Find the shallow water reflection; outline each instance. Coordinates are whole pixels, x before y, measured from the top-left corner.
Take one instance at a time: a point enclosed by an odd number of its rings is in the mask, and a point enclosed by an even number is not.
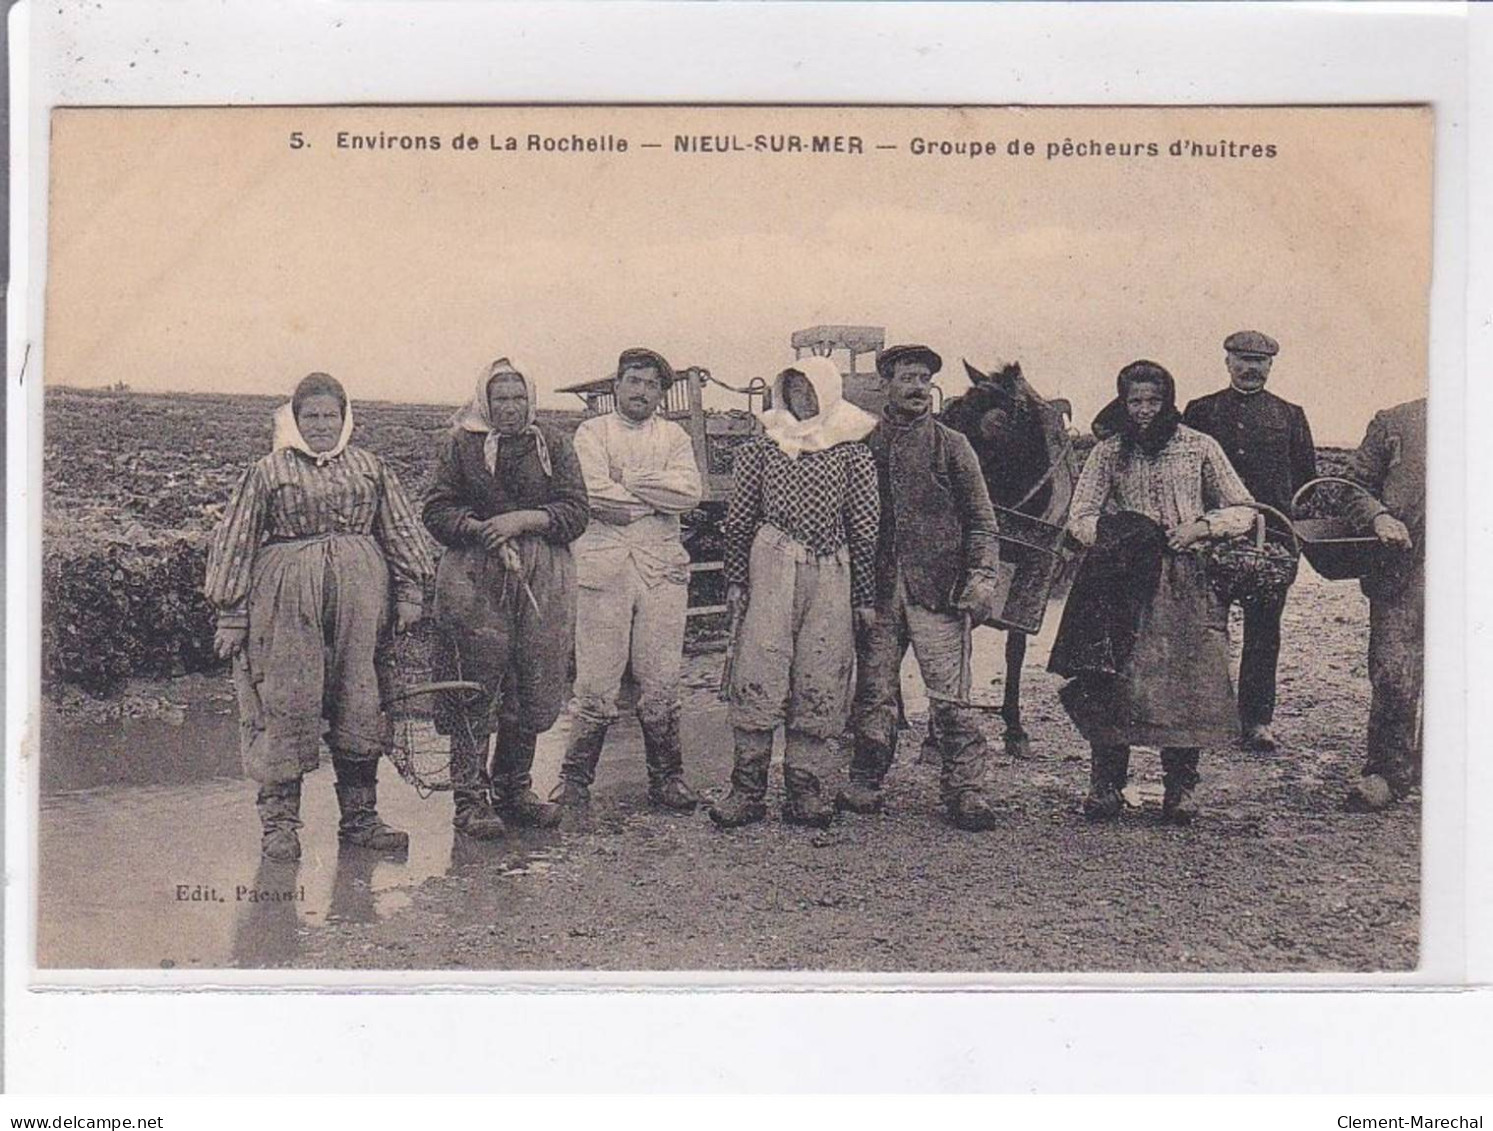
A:
[[[407,858],[339,848],[336,836],[338,814],[329,764],[307,776],[303,789],[302,861],[289,866],[261,862],[254,784],[222,776],[171,784],[110,785],[84,790],[46,792],[41,801],[37,965],[47,969],[268,968],[295,962],[304,932],[326,924],[369,922],[409,907],[414,889],[426,879],[469,864],[521,868],[528,853],[545,850],[554,838],[517,836],[488,847],[452,837],[450,796],[441,793],[423,800],[385,765],[380,775],[380,810],[386,821],[411,833]],[[144,768],[146,781],[170,773],[186,740],[167,744],[160,764],[139,743],[139,726],[70,727],[72,741],[90,741],[90,762],[98,762],[112,746],[130,745],[130,765]],[[535,768],[536,788],[547,790],[556,777],[564,746],[563,731],[544,736]],[[194,726],[190,743],[236,744],[236,719],[220,716],[216,728]]]

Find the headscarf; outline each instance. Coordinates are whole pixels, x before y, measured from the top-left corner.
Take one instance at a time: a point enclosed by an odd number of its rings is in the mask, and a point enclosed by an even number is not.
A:
[[[796,459],[801,453],[823,451],[840,443],[861,440],[875,428],[878,419],[843,398],[843,377],[830,358],[814,356],[802,360],[776,376],[772,386],[772,402],[776,407],[764,411],[758,415],[768,438],[791,459]],[[818,413],[805,420],[798,420],[787,407],[783,392],[783,378],[793,370],[803,375],[814,389],[818,403]]]
[[[516,369],[508,358],[502,357],[487,366],[479,379],[473,399],[452,417],[453,426],[471,432],[485,434],[483,449],[485,465],[491,473],[495,473],[500,436],[493,424],[488,396],[490,386],[495,379],[517,377],[523,382],[528,398],[527,418],[525,426],[519,434],[531,434],[534,438],[537,456],[546,477],[552,476],[552,466],[545,438],[537,423],[537,400],[534,382],[529,376]]]
[[[340,455],[348,445],[353,428],[352,407],[341,384],[329,375],[322,373],[313,373],[302,379],[292,395],[292,399],[279,407],[273,416],[272,451],[291,449],[298,451],[313,459],[318,466],[323,466]],[[310,397],[319,394],[332,395],[338,399],[342,409],[342,428],[338,441],[331,449],[320,453],[313,451],[302,436],[296,417],[297,409]]]
[[[1148,456],[1156,456],[1174,436],[1181,421],[1181,416],[1176,406],[1176,392],[1174,378],[1163,366],[1148,360],[1138,360],[1127,365],[1119,373],[1117,379],[1118,400],[1124,413],[1120,434],[1122,451],[1128,454],[1138,448]],[[1163,404],[1150,429],[1143,433],[1131,419],[1125,405],[1128,386],[1137,383],[1155,384],[1160,388]]]

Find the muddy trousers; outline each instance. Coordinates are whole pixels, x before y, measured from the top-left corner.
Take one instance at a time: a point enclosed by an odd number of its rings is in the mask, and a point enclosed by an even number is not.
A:
[[[662,578],[650,586],[630,561],[601,588],[581,586],[578,591],[573,719],[561,777],[586,787],[592,785],[608,729],[617,716],[617,699],[624,672],[629,668],[641,691],[636,710],[643,733],[650,784],[656,785],[683,772],[679,739],[679,674],[686,620],[687,584]]]
[[[874,789],[879,788],[894,759],[898,725],[898,694],[902,662],[909,645],[915,654],[930,702],[931,730],[937,737],[942,756],[941,789],[945,803],[953,804],[962,793],[978,793],[983,790],[987,761],[986,745],[968,701],[970,688],[970,631],[959,611],[936,612],[911,602],[899,573],[893,594],[877,602],[875,625],[860,638],[857,651],[858,666],[852,723],[855,738],[849,776],[854,783]]]
[[[1421,766],[1421,710],[1424,658],[1424,574],[1421,566],[1396,592],[1371,598],[1368,664],[1372,693],[1367,739],[1367,757],[1363,772],[1384,777],[1396,794],[1403,794],[1419,781]]]
[[[519,719],[506,715],[501,718],[497,732],[497,749],[489,769],[487,735],[472,736],[466,733],[456,733],[451,736],[451,770],[455,807],[460,811],[484,801],[484,794],[490,793],[493,802],[500,806],[506,801],[521,797],[532,789],[532,769],[538,733],[523,727]]]
[[[1091,783],[1098,787],[1109,786],[1117,791],[1123,790],[1128,782],[1130,747],[1125,745],[1110,745],[1092,744],[1091,749]],[[1200,751],[1196,748],[1164,747],[1161,752],[1164,782],[1168,788],[1194,789],[1199,779],[1198,767]]]

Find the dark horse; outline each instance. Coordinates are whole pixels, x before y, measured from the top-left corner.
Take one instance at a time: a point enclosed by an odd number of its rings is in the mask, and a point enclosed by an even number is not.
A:
[[[984,373],[965,361],[964,366],[972,385],[968,392],[945,403],[940,420],[967,437],[978,456],[993,505],[999,508],[1028,515],[1058,526],[1064,525],[1076,480],[1076,466],[1059,402],[1045,401],[1023,377],[1019,363],[1007,364],[994,373]],[[1015,758],[1030,757],[1029,737],[1020,720],[1020,685],[1027,644],[1027,633],[1007,628],[1005,652],[1006,668],[1002,709],[1007,754]],[[1002,560],[1015,564],[1015,549],[1003,542]]]

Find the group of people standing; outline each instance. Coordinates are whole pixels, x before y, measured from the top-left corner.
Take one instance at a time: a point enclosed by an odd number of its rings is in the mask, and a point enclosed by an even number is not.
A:
[[[478,840],[503,836],[505,824],[550,826],[586,803],[627,670],[636,682],[651,802],[669,811],[693,811],[702,801],[683,776],[679,687],[689,567],[679,521],[703,496],[691,437],[657,411],[676,375],[659,352],[629,348],[617,360],[614,412],[584,420],[572,438],[538,420],[534,381],[505,357],[488,366],[443,440],[420,518],[444,552],[434,568],[412,504],[390,468],[350,442],[353,410],[341,385],[322,373],[305,378],[276,416],[274,450],[246,473],[212,542],[205,593],[219,611],[216,650],[234,661],[246,771],[257,783],[266,858],[297,859],[301,775],[317,764],[321,739],[331,748],[344,844],[397,851],[409,840],[377,816],[376,770],[383,732],[374,653],[379,641],[418,622],[431,578],[444,676],[482,684],[481,701],[442,701],[435,726],[450,737],[455,829]],[[844,399],[841,374],[828,358],[806,357],[776,377],[760,434],[736,449],[723,563],[734,635],[726,684],[735,751],[729,790],[707,812],[724,829],[764,819],[774,732],[784,729],[784,820],[824,828],[841,812],[877,813],[897,742],[901,664],[910,645],[922,674],[942,763],[941,801],[956,828],[987,831],[998,822],[986,788],[987,747],[969,700],[971,631],[1000,612],[1000,534],[979,461],[967,438],[933,417],[932,383],[942,359],[925,345],[884,349],[876,362],[887,405],[878,418]],[[1092,748],[1090,819],[1118,816],[1131,745],[1161,746],[1166,780],[1164,818],[1191,819],[1199,751],[1239,731],[1252,748],[1269,750],[1282,603],[1248,608],[1237,718],[1228,667],[1227,612],[1195,550],[1248,529],[1258,501],[1280,506],[1315,473],[1315,453],[1303,411],[1263,391],[1276,343],[1251,331],[1226,341],[1231,387],[1177,411],[1172,375],[1152,361],[1125,366],[1074,495],[1068,531],[1089,552],[1066,608],[1050,666],[1070,678],[1062,700]],[[1402,552],[1371,583],[1370,674],[1375,685],[1369,763],[1355,795],[1364,808],[1381,808],[1413,785],[1417,768],[1424,497],[1424,400],[1376,416],[1354,466],[1366,491],[1354,516]],[[535,739],[559,717],[574,656],[572,721],[559,783],[546,802],[531,789]],[[830,795],[838,741],[853,734],[845,785]]]

